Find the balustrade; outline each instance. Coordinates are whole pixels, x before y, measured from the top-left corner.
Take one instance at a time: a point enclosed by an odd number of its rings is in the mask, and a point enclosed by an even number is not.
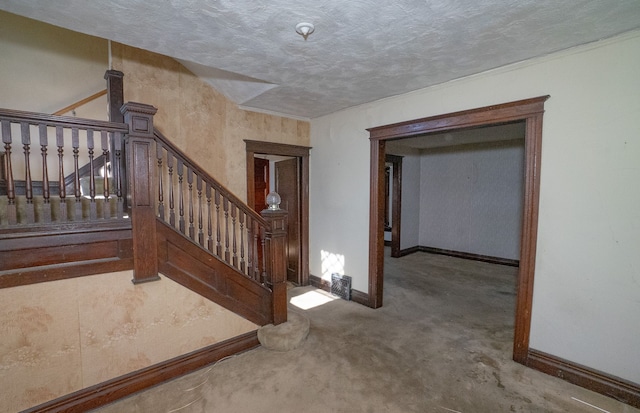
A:
[[[122,140],[129,128],[124,124],[0,109],[0,118],[4,160],[0,183],[0,205],[4,205],[0,213],[0,228],[22,225],[45,225],[124,218],[124,202],[120,169],[122,165]],[[51,171],[57,171],[57,177],[52,180]]]
[[[258,250],[263,250],[264,234],[268,226],[264,219],[211,177],[199,167],[193,163],[161,134],[155,131],[156,155],[155,165],[158,176],[156,188],[157,217],[217,257],[252,279],[264,283],[264,274],[267,270],[266,258],[259,263],[257,257],[264,255]],[[170,200],[167,204],[163,201],[166,197]]]
[[[158,280],[158,263],[156,219],[160,220],[240,273],[271,290],[274,323],[286,321],[286,285],[285,248],[283,226],[287,215],[268,214],[264,217],[254,211],[192,161],[153,127],[153,115],[156,109],[148,105],[128,103],[121,107],[126,123],[108,122],[0,109],[0,131],[4,152],[0,154],[0,232],[8,234],[20,227],[40,228],[49,225],[59,228],[61,224],[92,223],[116,219],[131,219],[134,271],[134,283]]]

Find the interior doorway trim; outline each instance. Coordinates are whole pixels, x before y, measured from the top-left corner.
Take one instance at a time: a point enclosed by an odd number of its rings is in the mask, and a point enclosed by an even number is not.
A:
[[[300,228],[300,279],[301,285],[309,285],[309,157],[310,147],[260,141],[248,140],[244,140],[246,147],[247,191],[247,205],[254,205],[254,193],[252,189],[254,188],[254,158],[255,154],[275,155],[296,157],[301,160],[300,169],[301,167],[300,186],[301,195]]]
[[[401,256],[400,246],[401,226],[402,185],[402,156],[387,154],[385,156],[385,161],[392,164],[392,176],[391,207],[391,257],[397,258]]]
[[[545,102],[550,96],[542,96],[534,98],[392,124],[367,129],[370,134],[370,216],[369,239],[369,307],[376,308],[382,306],[383,297],[384,253],[384,239],[383,235],[385,147],[385,141],[459,129],[523,121],[526,123],[525,138],[525,148],[524,195],[520,255],[520,265],[518,278],[513,357],[515,361],[526,364],[529,346],[538,221],[542,132],[542,124]]]

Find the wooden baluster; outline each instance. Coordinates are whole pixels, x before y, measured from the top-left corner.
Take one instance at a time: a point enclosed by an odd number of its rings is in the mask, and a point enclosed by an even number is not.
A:
[[[207,228],[208,232],[207,249],[213,253],[212,225],[211,196],[211,187],[209,183],[206,183],[205,193],[206,197],[207,205]]]
[[[30,163],[30,146],[31,142],[30,135],[30,125],[25,122],[21,122],[21,134],[24,154],[25,162],[25,191],[26,203],[25,214],[27,223],[35,223],[35,217],[33,201],[33,188]]]
[[[41,220],[47,223],[51,222],[50,188],[49,183],[47,158],[48,142],[48,135],[47,126],[44,124],[39,124],[39,133],[41,150],[42,162],[42,193],[43,197],[42,216]]]
[[[171,152],[167,151],[167,163],[169,178],[169,209],[170,225],[175,228],[175,217],[174,194],[173,171],[173,157]]]
[[[11,146],[12,142],[11,129],[11,124],[9,121],[1,120],[2,132],[2,140],[4,145],[6,164],[7,198],[8,198],[7,213],[7,224],[12,225],[17,224],[17,210],[15,202],[15,185],[13,176],[11,156]]]
[[[227,198],[223,196],[223,202],[225,233],[225,246],[224,259],[228,264],[230,261],[230,255],[229,244],[230,246],[229,237],[229,202]]]
[[[267,274],[267,258],[268,252],[265,248],[266,242],[266,233],[265,228],[261,226],[260,229],[260,247],[262,252],[261,256],[262,260],[261,265],[262,265],[261,272],[261,283],[264,285],[268,285],[269,280]]]
[[[236,268],[238,268],[237,243],[236,225],[237,211],[237,207],[233,202],[231,205],[232,229],[232,265]]]
[[[179,229],[181,233],[185,234],[184,206],[183,181],[183,162],[178,158],[176,158],[177,162],[178,185],[179,207]]]
[[[58,157],[58,172],[59,194],[60,201],[59,206],[59,221],[63,222],[67,221],[67,214],[66,193],[64,169],[64,131],[62,126],[56,126],[56,142]]]
[[[244,238],[245,230],[244,225],[245,213],[242,211],[240,211],[239,214],[240,237],[240,268],[241,272],[246,273],[245,266],[245,236]]]
[[[253,255],[254,259],[254,272],[253,276],[254,280],[260,282],[261,275],[260,270],[260,256],[258,252],[260,235],[260,227],[258,222],[254,220],[254,234],[253,247],[254,251]]]
[[[204,242],[203,223],[203,216],[202,193],[202,179],[198,174],[197,179],[197,185],[198,207],[198,242],[201,246],[205,246]]]
[[[254,248],[253,225],[253,220],[248,214],[246,219],[247,237],[247,275],[252,278],[254,278],[254,269],[253,265],[254,259]]]
[[[94,148],[93,129],[87,129],[86,133],[89,162],[90,175],[89,176],[89,194],[90,198],[89,213],[89,220],[97,220],[97,209],[95,201],[96,192],[95,183],[94,160]]]
[[[215,191],[215,197],[216,219],[216,254],[218,257],[222,257],[221,234],[220,221],[221,223],[220,216],[220,194],[218,188]]]
[[[74,194],[75,198],[74,211],[74,220],[82,220],[82,207],[80,186],[79,165],[79,132],[78,128],[72,128],[72,143],[74,163]]]
[[[113,173],[115,185],[115,189],[117,200],[116,216],[118,219],[123,218],[124,214],[123,186],[122,175],[122,134],[116,131],[113,135],[114,157],[115,160],[113,169]]]
[[[156,153],[158,169],[158,217],[163,221],[165,220],[165,216],[164,205],[163,200],[164,202],[163,183],[164,178],[163,171],[163,159],[164,151],[162,145],[158,142],[156,142]]]
[[[193,171],[190,166],[187,169],[188,195],[189,199],[188,211],[189,217],[188,216],[189,222],[189,238],[195,241],[194,219],[193,196]]]
[[[103,209],[103,219],[107,219],[111,218],[110,203],[109,172],[109,144],[108,135],[107,131],[103,130],[101,132],[101,144],[103,163],[103,194],[104,198]]]

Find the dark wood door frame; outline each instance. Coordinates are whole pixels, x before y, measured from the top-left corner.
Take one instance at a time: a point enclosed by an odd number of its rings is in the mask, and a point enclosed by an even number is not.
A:
[[[401,256],[400,247],[401,221],[401,207],[402,185],[402,156],[387,154],[386,153],[385,158],[386,163],[392,163],[392,184],[391,199],[392,207],[391,213],[392,217],[391,222],[391,257],[397,258]]]
[[[382,306],[383,292],[384,258],[383,221],[384,197],[385,144],[387,140],[398,139],[458,129],[525,121],[526,125],[525,138],[525,176],[519,274],[518,279],[513,356],[514,361],[526,364],[529,351],[529,346],[538,221],[542,132],[542,124],[545,102],[550,96],[543,96],[535,98],[414,120],[367,129],[370,134],[370,199],[369,276],[368,294],[370,307],[375,308]]]
[[[300,189],[301,193],[300,200],[301,204],[300,213],[300,279],[301,285],[309,285],[309,157],[310,147],[277,143],[249,140],[245,140],[246,146],[247,188],[247,205],[253,205],[254,199],[253,189],[254,187],[254,163],[253,161],[255,154],[260,154],[286,156],[296,157],[300,159]]]

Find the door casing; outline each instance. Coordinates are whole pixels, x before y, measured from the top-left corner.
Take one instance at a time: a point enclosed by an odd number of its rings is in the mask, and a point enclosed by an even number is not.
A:
[[[385,141],[460,129],[524,121],[526,125],[525,132],[525,152],[524,195],[520,255],[520,264],[518,277],[513,357],[515,361],[526,364],[528,358],[537,239],[542,133],[542,123],[545,103],[549,95],[496,105],[376,127],[368,129],[370,136],[370,204],[368,305],[373,308],[382,307],[383,297],[384,265],[384,238],[383,234],[385,149]]]
[[[296,157],[300,159],[300,230],[300,285],[309,285],[309,157],[310,147],[277,143],[249,140],[245,140],[246,148],[247,204],[251,206],[254,202],[254,195],[253,191],[254,185],[254,164],[253,160],[256,154],[288,156]]]

